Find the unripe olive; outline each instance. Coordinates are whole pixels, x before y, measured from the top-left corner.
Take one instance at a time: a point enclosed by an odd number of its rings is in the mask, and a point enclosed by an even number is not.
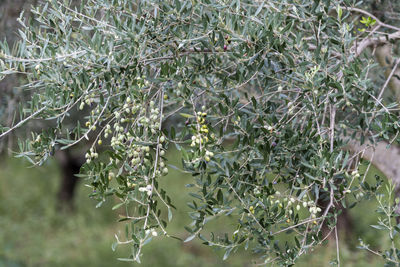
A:
[[[163,169],[163,174],[166,175],[168,174],[168,168],[166,167],[164,168]]]

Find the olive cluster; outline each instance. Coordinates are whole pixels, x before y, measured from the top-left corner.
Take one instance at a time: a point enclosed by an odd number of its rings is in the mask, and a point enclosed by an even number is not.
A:
[[[94,151],[94,148],[91,148],[88,153],[85,154],[86,162],[87,163],[89,163],[94,159],[98,158],[98,153]]]
[[[207,161],[207,162],[211,160],[211,159],[214,155],[214,153],[206,149],[206,147],[209,143],[211,137],[211,139],[213,138],[213,134],[209,135],[209,129],[206,123],[207,112],[204,112],[205,108],[203,105],[202,110],[204,111],[200,112],[200,111],[196,113],[196,117],[197,125],[196,129],[191,139],[192,140],[191,145],[191,147],[199,149],[203,159]]]
[[[267,199],[268,205],[275,205],[282,209],[286,209],[286,217],[289,218],[285,221],[288,223],[290,222],[289,216],[293,215],[294,213],[299,212],[303,208],[307,209],[312,219],[316,219],[318,213],[322,212],[321,208],[316,206],[315,202],[309,199],[307,195],[305,195],[301,198],[298,198],[290,196],[283,196],[278,190],[274,195],[270,195]],[[260,195],[260,190],[257,186],[254,190],[255,195]],[[254,213],[254,207],[249,211]],[[316,225],[316,221],[312,221],[315,223]],[[260,205],[255,205],[258,206]]]
[[[85,106],[85,104],[90,106],[94,101],[95,103],[95,94],[93,93],[89,95],[87,95],[85,96],[84,101],[82,101],[79,107],[80,110],[83,110]]]
[[[152,179],[168,174],[168,169],[164,158],[166,146],[166,138],[160,131],[160,125],[162,118],[162,114],[161,109],[162,105],[158,106],[155,101],[142,96],[138,97],[127,96],[119,109],[111,112],[107,123],[99,134],[97,143],[99,146],[103,144],[102,136],[105,140],[111,137],[109,144],[115,154],[119,155],[118,159],[111,155],[108,166],[108,181],[112,181],[114,177],[119,185],[122,192],[130,192],[132,188],[138,187],[139,191],[150,196],[153,194],[153,184]],[[96,146],[93,145],[86,155],[86,161],[88,164],[99,157],[96,151]],[[85,124],[93,130],[91,119]],[[160,101],[165,100],[161,93],[158,97]],[[153,99],[157,99],[156,95]]]

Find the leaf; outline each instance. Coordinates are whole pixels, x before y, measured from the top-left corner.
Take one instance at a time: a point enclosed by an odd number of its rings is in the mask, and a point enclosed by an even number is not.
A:
[[[221,204],[223,203],[223,195],[221,190],[218,190],[217,195],[217,199],[220,205]]]
[[[141,244],[144,245],[145,245],[149,243],[152,239],[152,237],[151,237],[147,239]]]
[[[113,209],[111,210],[115,210],[119,208],[125,204],[123,201],[122,203],[117,204],[111,208]]]
[[[196,236],[196,234],[194,234],[188,237],[183,241],[184,243],[189,242],[195,238]]]
[[[306,167],[310,169],[315,169],[315,167],[306,162],[303,162],[302,160],[301,164]]]
[[[194,116],[190,114],[183,113],[179,113],[182,117],[187,118],[193,118]]]
[[[118,218],[118,222],[121,222],[130,220],[131,219],[127,217],[123,217],[119,219]]]
[[[99,208],[100,208],[104,202],[105,201],[101,201],[94,207]]]
[[[129,262],[134,262],[134,260],[129,258],[117,258],[118,261]]]
[[[318,179],[308,173],[305,172],[304,175],[313,180],[318,180]]]
[[[172,219],[172,212],[170,207],[168,207],[168,221],[170,222]]]
[[[360,23],[365,24],[366,24],[368,20],[366,19],[368,18],[362,17],[360,21]]]
[[[376,229],[381,230],[385,229],[385,228],[379,225],[370,225],[371,227]]]
[[[338,20],[340,21],[341,20],[343,11],[339,4],[338,3],[337,8]]]
[[[264,6],[264,3],[261,3],[261,4],[256,11],[257,12],[253,15],[256,16],[261,12],[261,11]]]
[[[228,248],[225,253],[223,257],[223,260],[226,260],[229,256],[232,250],[232,248]]]
[[[294,21],[292,21],[294,20],[290,21],[290,23],[289,23],[285,26],[281,32],[282,34],[286,32],[290,29],[291,29],[292,25],[293,27]]]

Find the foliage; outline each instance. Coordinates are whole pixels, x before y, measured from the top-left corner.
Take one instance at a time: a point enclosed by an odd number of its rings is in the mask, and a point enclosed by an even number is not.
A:
[[[118,262],[116,258],[125,256],[129,251],[129,246],[120,246],[115,253],[110,250],[116,232],[124,230],[123,223],[116,223],[116,218],[123,213],[121,209],[112,211],[111,208],[117,200],[112,198],[99,209],[93,209],[94,201],[88,201],[87,196],[90,189],[83,185],[79,187],[75,201],[77,210],[72,214],[59,213],[53,208],[58,204],[55,195],[58,189],[59,173],[55,160],[48,161],[44,166],[37,168],[26,168],[30,165],[20,159],[5,159],[0,164],[0,210],[3,215],[0,219],[0,265],[11,266],[92,266],[133,266],[128,262]],[[142,265],[160,267],[164,266],[181,267],[192,265],[197,267],[218,266],[248,266],[254,259],[249,253],[242,250],[230,256],[226,261],[222,261],[223,251],[214,251],[194,240],[183,244],[178,240],[159,238],[143,248]],[[176,170],[171,170],[162,184],[173,197],[180,212],[174,213],[174,218],[168,226],[168,231],[184,238],[189,235],[181,229],[184,224],[190,223],[190,218],[185,214],[189,209],[185,203],[190,200],[190,196],[181,192],[190,178],[190,174],[184,174]],[[353,238],[356,243],[359,232],[363,234],[364,240],[370,244],[370,248],[377,250],[388,244],[388,240],[376,230],[368,226],[377,220],[375,213],[359,212],[359,209],[351,209],[352,215],[360,221],[355,225]],[[346,247],[345,240],[341,238],[341,260],[345,267],[383,266],[383,262],[377,257],[370,258],[365,250],[356,250]],[[335,256],[334,244],[322,246],[312,253],[299,260],[295,265],[300,267],[311,266],[323,266]],[[221,232],[233,226],[229,218],[223,217],[208,227],[208,231]],[[364,201],[362,205],[365,210],[376,210],[375,201]],[[180,164],[177,153],[173,151],[167,154],[167,158],[175,164]],[[369,182],[374,180],[375,169],[371,169],[366,178]],[[18,195],[14,194],[14,188],[28,188],[32,190],[20,190]]]
[[[142,247],[158,235],[172,236],[166,230],[167,222],[172,220],[174,204],[160,183],[173,166],[167,164],[165,153],[173,145],[182,153],[184,171],[192,174],[190,212],[192,222],[186,229],[190,234],[185,243],[197,237],[207,245],[225,249],[224,259],[240,247],[250,248],[267,263],[274,262],[289,266],[324,240],[321,229],[324,223],[336,234],[336,219],[341,207],[352,207],[364,198],[372,196],[383,182],[378,176],[375,184],[367,183],[358,170],[361,151],[354,155],[344,149],[349,140],[372,146],[379,141],[398,142],[399,123],[397,114],[398,104],[389,99],[382,100],[383,87],[378,96],[375,87],[367,77],[373,62],[360,54],[357,42],[366,38],[367,31],[355,31],[361,24],[370,28],[376,23],[385,29],[377,33],[384,35],[397,28],[368,19],[364,22],[351,14],[359,12],[354,1],[224,1],[218,0],[164,1],[83,1],[77,8],[64,1],[50,1],[32,10],[35,19],[25,22],[21,19],[21,42],[12,50],[3,42],[1,57],[2,74],[23,73],[28,81],[24,87],[35,92],[21,113],[21,121],[14,128],[33,118],[52,120],[55,126],[40,133],[32,133],[32,139],[19,142],[20,154],[35,164],[41,164],[59,148],[65,149],[87,141],[90,145],[81,176],[87,178],[99,207],[112,195],[121,199],[114,209],[125,206],[126,214],[120,221],[127,221],[125,234],[118,236],[115,245],[130,244],[133,251],[126,261],[140,261]],[[203,235],[206,225],[214,219],[225,215],[235,222],[235,229],[223,235]],[[83,115],[72,125],[65,123],[73,109]],[[14,129],[3,127],[1,137]],[[354,196],[356,201],[348,205],[349,196]],[[280,238],[283,233],[289,234],[287,239]]]
[[[396,243],[395,238],[399,235],[400,225],[393,224],[393,218],[399,217],[400,215],[396,213],[392,203],[393,199],[392,198],[394,192],[394,188],[392,184],[386,185],[386,191],[387,195],[381,194],[376,194],[376,199],[379,205],[377,210],[378,214],[383,215],[383,217],[379,217],[378,224],[370,226],[376,229],[383,231],[387,231],[390,238],[391,245],[389,249],[385,250],[383,254],[383,258],[388,261],[384,266],[398,266],[400,261],[399,259],[400,255],[400,251]],[[381,254],[371,249],[368,244],[366,244],[360,239],[360,248],[371,252],[377,255]],[[399,202],[399,198],[395,199],[397,205]]]

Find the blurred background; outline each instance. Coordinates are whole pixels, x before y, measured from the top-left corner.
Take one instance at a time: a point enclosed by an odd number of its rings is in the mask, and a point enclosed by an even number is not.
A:
[[[114,234],[124,232],[124,222],[117,223],[119,211],[110,209],[117,203],[110,199],[100,208],[95,208],[97,203],[89,198],[90,188],[84,186],[85,181],[79,181],[73,198],[73,210],[60,209],[58,193],[62,184],[62,171],[57,160],[49,160],[44,166],[32,168],[26,160],[3,156],[0,165],[0,266],[133,266],[140,266],[135,263],[118,261],[117,258],[128,256],[130,246],[118,246],[114,253],[110,247],[115,240]],[[144,248],[141,266],[253,266],[258,257],[253,257],[249,251],[239,251],[223,261],[223,251],[216,251],[196,240],[186,243],[170,238],[157,237]],[[377,215],[374,211],[377,205],[375,200],[369,200],[357,206],[350,211],[351,224],[339,234],[342,262],[343,266],[384,266],[379,258],[357,248],[358,238],[362,236],[365,242],[371,244],[371,248],[378,250],[382,247],[386,247],[390,240],[381,232],[369,226],[376,223]],[[167,229],[173,235],[185,239],[189,234],[182,228],[190,222],[186,203],[190,201],[185,185],[191,182],[191,178],[172,168],[169,175],[163,178],[163,183],[177,207],[172,222]],[[328,240],[325,245],[309,255],[304,256],[296,266],[329,266],[329,262],[336,257],[336,242]],[[220,218],[210,225],[208,231],[221,232],[234,228],[236,224],[228,218]],[[178,154],[173,151],[169,153],[170,164],[180,165]],[[376,170],[370,170],[368,180],[373,181]]]
[[[0,267],[45,266],[130,266],[139,264],[117,261],[119,257],[123,258],[129,255],[129,246],[120,246],[113,252],[111,248],[115,239],[114,235],[124,231],[125,222],[118,223],[119,211],[111,208],[118,202],[110,198],[101,208],[95,208],[97,203],[88,197],[91,192],[90,188],[85,187],[85,181],[74,177],[83,161],[81,154],[82,148],[60,153],[40,167],[32,167],[28,161],[22,158],[16,158],[12,151],[16,149],[16,137],[28,135],[32,129],[42,125],[29,125],[15,134],[0,140]],[[154,241],[144,247],[142,262],[141,266],[254,266],[257,259],[248,251],[242,250],[230,256],[228,260],[223,261],[223,251],[216,251],[195,240],[185,244],[178,240],[156,237]],[[351,209],[339,235],[341,251],[341,259],[343,266],[384,266],[379,258],[357,248],[358,238],[362,236],[364,241],[376,250],[386,247],[389,242],[388,237],[371,227],[378,220],[377,213],[373,212],[377,206],[376,200],[371,199]],[[183,229],[190,221],[187,204],[190,200],[185,185],[192,182],[190,177],[172,168],[169,175],[163,178],[162,182],[177,207],[172,222],[167,229],[172,235],[185,239],[189,234]],[[22,9],[26,9],[24,17],[29,17],[29,4],[37,4],[36,1],[8,0],[0,0],[0,38],[6,38],[11,47],[15,40],[18,27],[17,19]],[[9,111],[18,108],[18,104],[27,100],[30,96],[17,86],[21,77],[14,76],[0,82],[0,119],[4,125],[12,125],[15,119]],[[324,245],[309,255],[304,256],[296,266],[328,266],[330,261],[336,258],[336,244],[328,239]],[[235,227],[236,223],[228,218],[221,218],[210,224],[207,231],[220,233]],[[181,167],[179,155],[174,151],[170,151],[168,156],[170,164]],[[368,174],[368,180],[374,183],[376,174],[383,176],[375,169],[371,168]]]

